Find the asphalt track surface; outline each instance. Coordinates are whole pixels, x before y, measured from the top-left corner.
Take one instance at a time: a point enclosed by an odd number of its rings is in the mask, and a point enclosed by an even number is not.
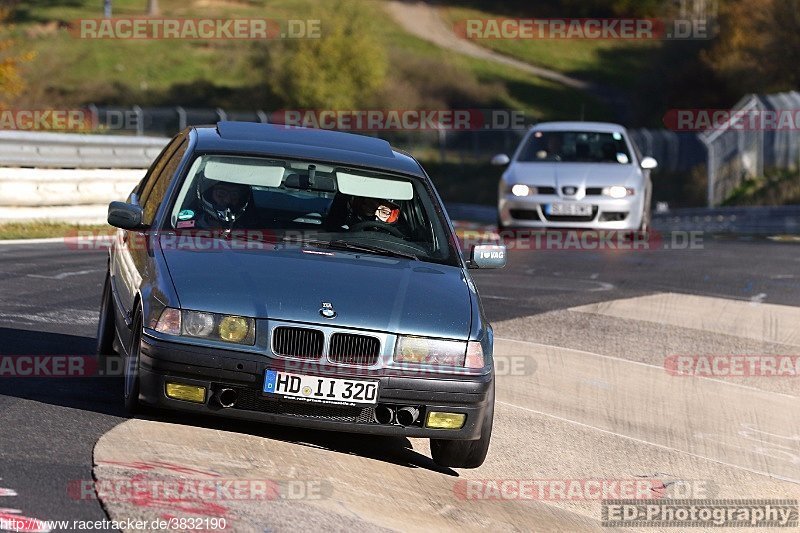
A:
[[[104,518],[191,516],[198,511],[163,502],[100,501],[76,497],[74,487],[82,481],[148,476],[152,478],[305,480],[307,494],[269,502],[224,501],[202,508],[200,516],[225,516],[231,531],[284,531],[323,526],[333,530],[484,529],[555,531],[601,530],[599,500],[588,497],[568,500],[552,494],[530,498],[487,499],[478,492],[465,498],[465,483],[477,480],[648,480],[670,486],[702,487],[711,496],[723,498],[797,498],[800,494],[800,379],[757,377],[722,379],[675,377],[664,370],[664,359],[675,354],[799,354],[800,343],[800,244],[708,237],[701,249],[634,251],[512,251],[506,270],[473,273],[498,339],[494,350],[506,362],[524,360],[523,370],[499,375],[495,429],[488,460],[479,470],[444,470],[431,463],[427,440],[367,437],[157,414],[128,421],[121,411],[121,382],[111,378],[0,378],[0,516],[12,514],[46,520],[100,520]],[[0,245],[0,355],[92,354],[105,251],[78,251],[56,244]]]

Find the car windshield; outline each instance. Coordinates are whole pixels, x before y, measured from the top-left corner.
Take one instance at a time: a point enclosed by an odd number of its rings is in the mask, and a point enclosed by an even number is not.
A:
[[[273,240],[313,247],[346,250],[454,265],[459,265],[452,236],[426,185],[419,179],[314,162],[279,160],[265,158],[224,155],[203,155],[194,160],[171,208],[167,228],[177,230],[228,230],[229,235],[245,239],[251,229]]]
[[[630,164],[631,158],[622,133],[613,133],[578,131],[535,131],[530,136],[528,141],[520,153],[517,161],[524,162],[566,162]]]

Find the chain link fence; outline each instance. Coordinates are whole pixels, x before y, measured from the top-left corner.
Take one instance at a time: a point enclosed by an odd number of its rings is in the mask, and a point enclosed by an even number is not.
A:
[[[727,116],[738,118],[722,121],[698,136],[708,149],[708,165],[707,203],[709,207],[719,206],[737,190],[745,181],[761,177],[774,170],[797,170],[800,166],[800,124],[796,123],[800,107],[800,93],[794,91],[770,95],[747,95],[735,105]]]

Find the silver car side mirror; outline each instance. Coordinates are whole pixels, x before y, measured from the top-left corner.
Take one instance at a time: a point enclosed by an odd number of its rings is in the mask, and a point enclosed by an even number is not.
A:
[[[652,157],[644,157],[640,164],[641,168],[647,170],[651,170],[657,168],[658,162]]]
[[[496,154],[491,160],[491,164],[495,166],[504,166],[510,164],[510,158],[505,154]]]
[[[507,249],[505,245],[483,244],[471,246],[469,262],[468,264],[469,268],[492,269],[496,269],[505,267],[507,262]]]

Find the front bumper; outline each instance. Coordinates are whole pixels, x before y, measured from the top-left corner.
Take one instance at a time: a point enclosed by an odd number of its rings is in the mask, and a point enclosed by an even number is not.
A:
[[[262,393],[266,369],[283,367],[282,360],[266,355],[214,349],[159,340],[143,334],[140,355],[140,401],[148,405],[171,410],[185,411],[299,427],[370,434],[433,438],[453,440],[473,440],[479,438],[485,411],[490,400],[489,392],[493,375],[407,377],[383,372],[367,375],[363,371],[347,377],[343,368],[336,368],[334,373],[322,369],[306,372],[313,375],[360,379],[374,379],[380,382],[376,405],[411,406],[420,408],[420,416],[413,425],[381,424],[374,420],[374,405],[338,406],[310,404],[300,401],[272,399]],[[210,392],[202,404],[172,399],[165,395],[166,382],[203,386]],[[426,412],[441,411],[467,415],[462,429],[432,429],[424,427]],[[237,403],[232,407],[223,409],[215,396],[223,387],[238,391]]]
[[[643,196],[637,195],[622,199],[615,199],[602,196],[583,196],[579,198],[569,198],[556,195],[538,195],[519,197],[508,194],[501,197],[498,205],[499,221],[504,227],[533,228],[543,228],[588,229],[632,231],[639,230],[642,221],[643,207]],[[592,214],[588,216],[553,216],[546,213],[545,206],[553,203],[576,203],[592,206]]]

